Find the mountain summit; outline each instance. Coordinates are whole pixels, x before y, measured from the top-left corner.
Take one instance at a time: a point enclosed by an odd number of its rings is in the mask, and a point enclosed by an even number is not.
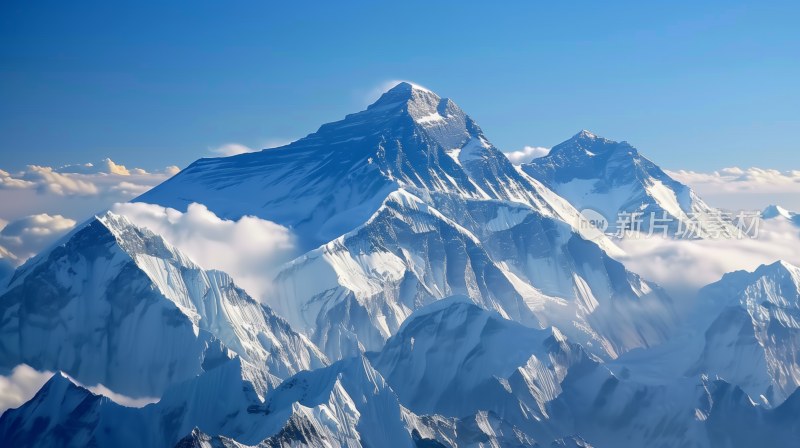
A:
[[[401,188],[418,190],[430,193],[451,193],[470,198],[503,200],[523,203],[570,222],[576,222],[580,217],[571,206],[515,168],[502,153],[489,142],[477,124],[452,101],[420,87],[403,82],[386,92],[364,111],[348,115],[342,120],[321,126],[318,131],[286,146],[231,157],[200,159],[174,177],[134,200],[185,210],[192,201],[202,203],[219,216],[231,219],[254,215],[292,228],[309,249],[328,242],[367,220],[390,193]]]
[[[734,231],[730,224],[722,220],[719,212],[709,206],[697,196],[691,188],[673,179],[657,165],[642,155],[628,141],[616,142],[583,130],[567,140],[553,147],[549,154],[522,165],[521,169],[566,199],[579,210],[591,209],[603,215],[610,223],[609,232],[617,231],[617,222],[632,214],[640,214],[642,223],[638,230],[645,232],[658,227],[666,227],[668,235],[695,238],[714,237],[717,233],[730,236]]]

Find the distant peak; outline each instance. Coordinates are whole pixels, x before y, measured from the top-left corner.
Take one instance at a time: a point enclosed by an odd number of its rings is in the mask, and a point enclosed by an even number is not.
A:
[[[780,217],[788,218],[792,218],[793,213],[782,207],[774,204],[768,206],[762,211],[761,215],[763,219],[770,219]]]
[[[800,274],[800,268],[784,260],[780,260],[768,265],[764,264],[758,267],[754,273],[757,276],[763,276],[769,274],[779,273]]]
[[[584,129],[579,132],[573,136],[573,139],[595,139],[599,138],[598,136],[593,133],[589,131]]]

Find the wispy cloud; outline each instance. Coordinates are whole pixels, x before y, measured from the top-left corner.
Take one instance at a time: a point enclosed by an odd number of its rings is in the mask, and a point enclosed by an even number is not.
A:
[[[519,150],[505,153],[505,154],[513,164],[517,165],[529,162],[534,159],[545,156],[550,152],[550,148],[534,146],[526,146]]]
[[[789,220],[783,219],[760,220],[756,238],[735,239],[679,240],[659,238],[634,238],[618,241],[619,246],[627,253],[621,259],[628,268],[665,287],[677,296],[689,297],[699,288],[717,280],[724,274],[736,270],[753,270],[761,264],[769,264],[781,259],[797,265],[800,265],[800,228]]]
[[[30,165],[27,170],[23,175],[26,180],[32,181],[40,192],[61,195],[82,195],[86,196],[99,194],[99,190],[95,184],[90,180],[80,178],[72,175],[59,173],[51,167]]]
[[[0,247],[6,251],[6,257],[16,265],[20,264],[30,257],[34,255],[75,226],[76,221],[60,215],[50,215],[43,213],[25,217],[8,223],[0,231]]]
[[[13,173],[0,169],[0,219],[15,221],[27,217],[44,213],[53,216],[57,215],[76,220],[82,220],[109,207],[114,203],[128,200],[141,194],[180,171],[178,167],[171,166],[155,171],[149,171],[139,168],[128,168],[109,159],[105,159],[99,162],[55,167],[31,165],[19,172]]]
[[[755,208],[759,209],[771,204],[779,204],[791,209],[800,209],[800,170],[787,170],[783,171],[753,167],[744,169],[736,167],[731,167],[712,172],[701,172],[684,170],[668,171],[668,174],[677,180],[690,186],[712,205],[730,209]]]
[[[113,174],[125,176],[129,176],[132,172],[135,174],[148,174],[145,170],[138,168],[128,170],[125,165],[117,164],[109,158],[106,158],[97,163],[91,163],[72,165],[66,165],[56,169],[55,171],[62,173],[85,174]]]
[[[32,398],[39,390],[52,376],[54,372],[40,372],[27,365],[22,365],[16,366],[8,376],[4,376],[0,375],[0,414],[11,408],[16,408],[23,404]]]
[[[162,236],[204,268],[221,270],[231,275],[238,284],[256,298],[264,298],[270,292],[272,271],[295,256],[295,237],[289,229],[273,222],[250,216],[246,216],[236,221],[222,219],[201,204],[191,204],[185,212],[152,204],[136,203],[120,203],[113,206],[112,211],[127,217],[135,224],[148,228]]]

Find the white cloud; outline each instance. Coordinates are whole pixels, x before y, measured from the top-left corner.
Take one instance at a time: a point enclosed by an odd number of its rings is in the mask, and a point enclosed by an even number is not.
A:
[[[630,238],[617,242],[627,254],[619,259],[631,270],[663,286],[676,297],[691,297],[697,289],[720,279],[723,274],[736,270],[753,270],[762,264],[770,264],[780,259],[800,266],[800,228],[787,219],[774,219],[759,222],[757,238],[694,240],[675,240],[659,238]]]
[[[208,150],[212,153],[225,157],[247,153],[258,151],[258,150],[249,147],[238,143],[227,143],[217,147]]]
[[[551,148],[531,146],[525,146],[523,149],[506,153],[505,154],[513,164],[517,165],[529,162],[534,159],[545,156],[549,153],[550,149]]]
[[[800,170],[789,170],[783,171],[753,167],[745,169],[737,167],[731,167],[708,173],[684,170],[674,171],[668,171],[668,174],[677,180],[690,186],[702,197],[711,204],[718,207],[733,209],[751,208],[761,209],[771,204],[779,204],[791,209],[800,210]]]
[[[0,375],[0,414],[11,408],[17,408],[32,398],[39,390],[52,376],[53,372],[40,372],[27,365],[23,364],[14,368],[8,376],[4,376]]]
[[[167,167],[166,167],[164,171],[164,174],[168,176],[173,176],[179,172],[180,172],[180,168],[178,166],[172,165]]]
[[[296,256],[294,235],[287,228],[275,223],[250,216],[246,216],[237,221],[221,219],[201,204],[191,204],[185,213],[156,205],[139,203],[120,203],[113,206],[111,211],[128,217],[133,223],[148,228],[162,236],[205,269],[218,269],[231,275],[238,284],[256,298],[264,298],[270,291],[271,280],[277,267]]]
[[[69,165],[59,168],[43,166],[29,166],[26,170],[13,174],[0,169],[0,219],[16,220],[22,217],[46,212],[51,215],[59,214],[75,219],[82,220],[93,214],[108,208],[115,203],[129,200],[141,194],[180,171],[177,166],[169,166],[162,170],[149,172],[140,168],[129,168],[105,158],[102,162],[79,165]]]
[[[0,189],[35,189],[42,194],[89,196],[101,194],[106,186],[128,181],[128,190],[134,190],[131,186],[137,181],[146,180],[144,184],[138,184],[152,186],[152,182],[147,182],[148,178],[154,178],[162,180],[177,173],[180,169],[175,166],[168,166],[163,171],[149,172],[140,168],[127,169],[124,165],[118,164],[107,158],[97,163],[88,163],[80,165],[68,165],[58,168],[54,168],[47,166],[29,165],[26,170],[16,174],[12,174],[0,169]]]
[[[125,195],[133,196],[137,196],[142,194],[152,188],[152,187],[148,185],[138,184],[126,181],[122,181],[117,185],[111,187],[111,190],[120,192]]]
[[[48,371],[39,371],[25,364],[20,364],[13,369],[8,376],[0,376],[0,414],[11,408],[17,408],[33,398],[36,394],[52,377],[55,373]],[[142,407],[158,401],[158,399],[153,397],[132,398],[112,391],[103,385],[87,386],[68,376],[72,382],[87,389],[97,395],[102,395],[123,406],[132,407]]]
[[[0,189],[20,189],[33,188],[35,185],[35,183],[21,179],[13,177],[10,173],[0,169]]]
[[[29,165],[27,170],[24,175],[25,179],[34,183],[39,191],[59,195],[94,195],[99,192],[98,188],[93,182],[69,175],[56,172],[53,168],[49,167],[33,165]]]
[[[59,215],[52,216],[44,213],[29,216],[10,222],[0,230],[0,252],[4,249],[9,253],[5,254],[0,253],[0,257],[11,260],[17,266],[43,249],[75,226],[76,221]]]
[[[132,170],[128,170],[124,165],[117,164],[109,158],[106,158],[97,163],[90,163],[75,165],[67,165],[54,170],[60,173],[85,174],[99,174],[97,173],[114,174],[124,176],[129,176],[133,171],[137,174],[147,174],[147,171],[140,168],[133,168]]]

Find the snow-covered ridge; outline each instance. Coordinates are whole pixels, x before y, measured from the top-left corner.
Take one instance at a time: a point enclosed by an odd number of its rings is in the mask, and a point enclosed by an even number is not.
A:
[[[665,339],[673,320],[670,301],[659,289],[628,272],[594,243],[581,238],[569,225],[520,203],[466,199],[458,195],[435,194],[424,200],[419,198],[427,192],[401,190],[391,194],[375,214],[363,225],[289,263],[276,278],[276,294],[268,298],[269,303],[295,327],[305,332],[332,358],[352,355],[363,350],[377,350],[414,310],[451,295],[462,294],[481,306],[528,325],[537,327],[557,325],[579,342],[590,344],[592,352],[613,357],[632,348],[656,344]]]
[[[718,376],[739,386],[753,397],[757,397],[765,404],[773,406],[781,403],[800,386],[800,363],[796,357],[800,349],[800,268],[784,261],[779,261],[769,265],[762,265],[753,272],[739,271],[727,274],[719,281],[701,290],[698,296],[707,303],[701,312],[709,316],[706,324],[708,329],[705,333],[705,348],[691,371]]]
[[[609,224],[608,232],[616,232],[619,218],[635,213],[641,213],[642,222],[637,230],[646,232],[653,228],[657,233],[666,225],[668,234],[673,236],[691,228],[689,238],[704,238],[721,233],[725,235],[735,235],[735,228],[721,217],[719,212],[706,204],[687,186],[676,181],[627,142],[617,142],[597,136],[587,131],[582,131],[569,139],[553,147],[549,154],[522,165],[521,169],[566,199],[579,210],[589,209],[598,212],[606,218]]]
[[[197,375],[207,367],[210,359],[232,350],[253,367],[253,380],[261,391],[299,370],[323,366],[327,359],[305,337],[294,332],[287,323],[238,288],[227,274],[217,271],[205,271],[152,232],[135,226],[122,216],[106,213],[89,222],[70,236],[66,241],[29,263],[0,298],[3,337],[0,343],[0,365],[11,368],[20,363],[27,363],[40,370],[64,370],[84,384],[102,384],[115,391],[134,396],[159,396],[171,384]]]
[[[565,220],[580,230],[580,214],[568,203],[516,168],[489,141],[475,122],[452,101],[407,83],[401,83],[385,93],[364,111],[348,115],[342,120],[321,126],[317,132],[283,147],[230,157],[198,160],[176,176],[135,200],[184,210],[193,202],[202,203],[221,218],[237,219],[245,215],[257,216],[288,227],[298,234],[305,250],[309,250],[334,239],[366,221],[378,208],[388,194],[400,188],[415,189],[457,194],[478,199],[497,199],[524,203]]]

